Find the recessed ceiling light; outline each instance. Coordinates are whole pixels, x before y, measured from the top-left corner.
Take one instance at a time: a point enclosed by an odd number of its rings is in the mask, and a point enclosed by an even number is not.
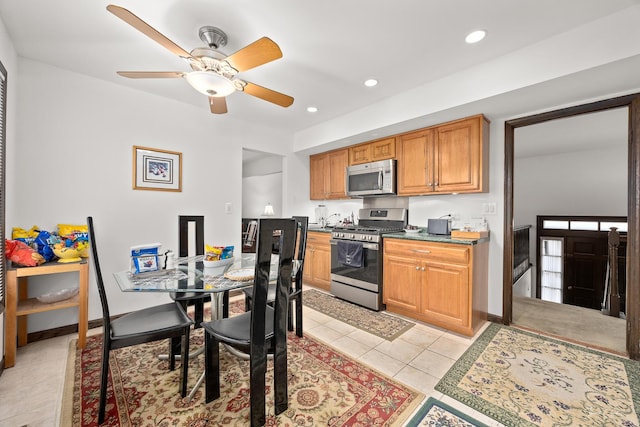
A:
[[[307,111],[311,113],[314,113],[318,111],[318,108],[316,107],[310,106],[312,107],[307,107]]]
[[[364,82],[364,84],[365,86],[370,87],[376,86],[378,84],[378,80],[374,79],[369,79]]]
[[[470,44],[476,43],[484,39],[487,33],[485,30],[477,30],[470,33],[466,36],[465,41]]]

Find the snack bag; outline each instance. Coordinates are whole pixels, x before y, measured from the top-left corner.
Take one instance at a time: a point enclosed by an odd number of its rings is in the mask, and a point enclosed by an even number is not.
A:
[[[72,247],[81,249],[80,256],[86,259],[89,255],[88,228],[86,224],[82,225],[58,224],[58,234],[65,241],[66,247]]]
[[[30,230],[26,230],[19,227],[13,227],[12,232],[12,239],[21,241],[25,243],[29,246],[33,246],[37,237],[39,233],[39,228],[34,225]]]
[[[25,266],[36,266],[44,263],[45,259],[34,249],[30,247],[24,242],[17,240],[7,240],[5,242],[5,254],[7,259],[18,265]]]
[[[205,260],[210,261],[216,261],[224,259],[232,258],[233,256],[234,246],[212,246],[205,244]]]
[[[41,230],[35,240],[37,246],[37,250],[40,255],[47,261],[52,261],[56,257],[52,249],[55,244],[60,242],[60,238],[56,235],[44,230]]]

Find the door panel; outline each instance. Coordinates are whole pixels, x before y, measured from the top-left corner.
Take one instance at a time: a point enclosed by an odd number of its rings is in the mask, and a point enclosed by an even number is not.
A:
[[[605,237],[598,236],[590,237],[570,237],[566,238],[565,263],[564,298],[562,303],[600,310],[604,294],[606,265],[607,261],[607,246]]]

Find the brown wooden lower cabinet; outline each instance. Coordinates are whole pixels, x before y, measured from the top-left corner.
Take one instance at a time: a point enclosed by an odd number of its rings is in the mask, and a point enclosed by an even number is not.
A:
[[[305,283],[328,291],[330,290],[331,252],[330,243],[331,233],[321,232],[315,232],[309,231],[307,235],[307,244],[304,265],[304,272],[303,277]]]
[[[412,240],[384,238],[384,268],[383,297],[387,311],[393,312],[472,337],[487,318],[488,290],[488,242],[469,244],[426,242]]]

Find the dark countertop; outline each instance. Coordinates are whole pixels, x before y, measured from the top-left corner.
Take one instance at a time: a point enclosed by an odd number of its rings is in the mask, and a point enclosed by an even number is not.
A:
[[[489,241],[489,237],[477,239],[468,239],[452,238],[448,235],[440,235],[430,234],[423,230],[417,233],[411,233],[401,232],[384,234],[382,239],[391,238],[429,242],[435,242],[465,245],[475,245],[479,243],[487,242]]]
[[[319,226],[314,227],[310,225],[308,229],[309,232],[317,232],[330,233],[335,229],[332,227],[327,227],[323,228],[317,227]]]

